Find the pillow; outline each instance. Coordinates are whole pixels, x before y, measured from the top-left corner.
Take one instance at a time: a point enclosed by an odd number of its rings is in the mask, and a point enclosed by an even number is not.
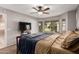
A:
[[[64,41],[65,41],[67,37],[74,33],[73,31],[68,31],[64,33],[62,33],[62,34]]]
[[[75,33],[79,35],[79,31],[75,31]]]
[[[66,48],[66,49],[69,48],[75,44],[79,41],[79,35],[74,33],[72,34],[66,38],[64,42],[62,43],[61,47]]]

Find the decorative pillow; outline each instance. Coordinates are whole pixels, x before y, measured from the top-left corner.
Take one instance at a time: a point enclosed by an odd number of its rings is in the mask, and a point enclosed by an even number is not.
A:
[[[77,43],[78,40],[79,42],[79,35],[73,34],[75,35],[72,35],[66,38],[66,40],[62,43],[61,47],[66,48],[68,48],[73,45]]]
[[[65,48],[69,48],[73,45],[77,43],[79,40],[79,35],[74,33],[72,34],[66,38],[64,42],[62,43],[61,47]]]
[[[79,35],[79,31],[75,31],[75,33]]]
[[[74,33],[72,31],[68,31],[62,34],[63,37],[64,35],[64,39],[70,35]]]

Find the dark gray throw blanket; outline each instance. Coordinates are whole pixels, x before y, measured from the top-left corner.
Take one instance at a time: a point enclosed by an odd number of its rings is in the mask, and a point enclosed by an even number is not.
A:
[[[53,34],[43,33],[37,33],[39,34],[35,34],[29,35],[31,34],[27,35],[23,34],[25,35],[21,35],[21,37],[19,41],[19,47],[18,47],[21,54],[34,54],[35,50],[36,43],[40,40],[45,38]]]

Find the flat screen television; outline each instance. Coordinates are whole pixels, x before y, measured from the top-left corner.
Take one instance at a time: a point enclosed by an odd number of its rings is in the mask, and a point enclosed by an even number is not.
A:
[[[19,22],[19,29],[21,32],[22,33],[26,30],[28,29],[31,30],[31,23],[25,22]]]

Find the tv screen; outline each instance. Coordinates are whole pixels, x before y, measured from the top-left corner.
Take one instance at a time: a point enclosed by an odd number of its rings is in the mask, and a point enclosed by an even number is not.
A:
[[[22,33],[26,30],[28,29],[31,30],[31,23],[25,22],[19,22],[19,29],[21,32]]]

